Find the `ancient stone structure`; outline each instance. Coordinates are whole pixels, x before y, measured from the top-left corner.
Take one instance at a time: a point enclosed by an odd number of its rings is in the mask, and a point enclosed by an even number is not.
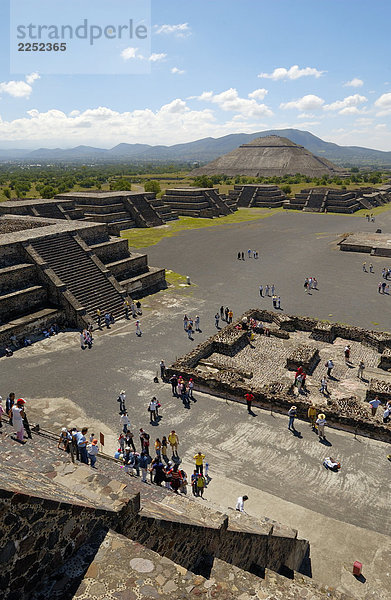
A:
[[[110,192],[100,191],[93,191],[89,192],[72,192],[58,195],[50,200],[35,199],[11,201],[0,203],[0,214],[28,215],[70,220],[81,220],[89,222],[107,223],[111,235],[118,235],[121,230],[137,227],[152,227],[162,225],[167,221],[177,218],[177,214],[166,204],[153,193],[142,193],[127,191]]]
[[[266,137],[258,138],[207,164],[192,171],[192,175],[197,176],[203,174],[209,175],[218,174],[224,174],[229,176],[244,175],[252,177],[294,175],[298,173],[312,177],[318,177],[326,174],[331,176],[341,174],[342,170],[326,159],[317,157],[302,146],[297,145],[288,139],[280,136],[271,135]]]
[[[302,210],[306,212],[327,212],[352,213],[358,210],[363,209],[370,210],[377,206],[380,206],[391,201],[391,186],[383,186],[380,188],[360,188],[356,190],[347,190],[328,188],[316,188],[304,189],[297,193],[294,198],[290,198],[284,205],[284,208],[289,209]]]
[[[360,252],[369,254],[372,256],[376,256],[391,257],[391,234],[383,233],[359,232],[346,235],[344,237],[339,243],[340,250],[343,251]]]
[[[186,355],[180,358],[167,370],[167,375],[180,374],[186,379],[192,377],[196,389],[244,403],[244,395],[251,389],[257,406],[282,412],[286,412],[293,403],[298,407],[299,416],[306,418],[310,398],[306,395],[298,393],[293,384],[293,375],[289,372],[301,365],[309,375],[314,374],[315,382],[311,391],[311,401],[315,401],[319,410],[327,413],[327,421],[337,427],[389,441],[391,437],[391,425],[383,424],[380,416],[373,419],[366,401],[378,393],[382,400],[391,400],[391,378],[386,372],[390,365],[391,333],[370,331],[337,323],[323,322],[313,318],[285,315],[265,310],[251,309],[235,323],[229,325]],[[348,387],[352,387],[349,377],[358,382],[356,369],[351,376],[351,371],[343,359],[343,349],[348,341],[351,345],[358,360],[363,358],[367,369],[375,374],[368,393],[364,384],[357,390],[357,395],[347,397],[343,384],[330,401],[321,395],[318,388],[320,379],[326,371],[325,362],[333,355],[339,356],[338,379],[347,381]],[[252,337],[242,327],[244,318],[261,322]],[[329,352],[335,344],[337,349]]]
[[[71,464],[64,452],[56,450],[56,437],[48,435],[44,438],[34,432],[22,466],[7,463],[5,459],[15,452],[14,446],[8,447],[6,436],[1,458],[0,481],[0,508],[2,516],[2,535],[0,541],[0,584],[4,600],[25,600],[36,597],[71,598],[77,588],[76,597],[107,598],[110,591],[125,592],[112,598],[133,598],[141,585],[140,580],[147,576],[153,592],[141,591],[142,597],[183,598],[186,589],[200,588],[207,595],[210,588],[216,592],[207,598],[232,598],[236,596],[217,595],[224,589],[224,579],[232,573],[243,592],[253,588],[267,590],[267,583],[256,574],[267,574],[269,585],[277,591],[276,581],[286,591],[292,582],[276,574],[283,568],[297,573],[309,549],[308,541],[298,538],[297,531],[266,518],[256,519],[229,509],[225,515],[214,507],[190,497],[176,495],[164,488],[146,485],[122,471],[117,461],[99,454],[99,470],[93,471],[88,466]],[[316,598],[323,598],[321,590],[308,579],[297,574],[295,592],[308,587]],[[103,583],[103,572],[98,570],[102,559],[105,566],[107,579]],[[118,569],[122,563],[126,566],[126,576]]]
[[[278,186],[270,184],[246,184],[244,185],[235,185],[233,190],[230,190],[229,195],[230,200],[235,203],[237,207],[259,207],[274,208],[281,207],[286,199],[286,196]]]
[[[9,343],[10,336],[31,336],[54,323],[82,328],[96,319],[96,310],[112,312],[116,319],[124,316],[123,304],[125,297],[136,298],[165,287],[165,270],[148,266],[146,255],[129,252],[127,239],[110,236],[108,224],[82,221],[9,216],[2,215],[0,221],[0,251],[0,345]]]
[[[198,217],[217,217],[229,214],[235,210],[230,207],[225,197],[221,196],[215,188],[202,188],[190,187],[188,188],[175,188],[167,189],[164,196],[162,197],[162,201],[178,214],[185,216]]]

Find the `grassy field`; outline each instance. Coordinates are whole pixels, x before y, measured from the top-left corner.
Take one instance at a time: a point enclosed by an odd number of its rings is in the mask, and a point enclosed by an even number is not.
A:
[[[165,225],[159,227],[138,229],[130,229],[121,232],[121,237],[125,238],[129,240],[129,245],[134,248],[142,248],[157,244],[164,238],[177,235],[183,231],[208,227],[217,227],[227,225],[231,225],[266,218],[271,216],[283,210],[282,208],[273,209],[255,208],[242,208],[235,212],[226,216],[212,219],[204,218],[182,217]]]

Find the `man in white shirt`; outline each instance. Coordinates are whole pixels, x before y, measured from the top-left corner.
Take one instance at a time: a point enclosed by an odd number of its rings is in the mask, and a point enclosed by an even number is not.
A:
[[[128,430],[128,425],[130,428],[130,421],[126,411],[125,413],[121,415],[120,420],[120,424],[123,428],[123,433],[125,433],[126,434]]]
[[[248,496],[245,495],[241,497],[238,497],[236,505],[236,510],[240,512],[245,512],[244,509],[244,503],[247,499],[248,501]]]

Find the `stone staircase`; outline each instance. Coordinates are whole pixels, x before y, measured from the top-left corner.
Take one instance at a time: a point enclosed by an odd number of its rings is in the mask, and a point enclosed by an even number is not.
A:
[[[309,194],[303,210],[307,212],[321,212],[322,207],[324,203],[325,193],[324,189],[323,191],[311,190]]]
[[[252,204],[252,202],[256,193],[256,189],[258,189],[254,186],[248,186],[244,185],[242,188],[241,192],[239,193],[237,206],[244,207],[250,207]]]
[[[110,198],[103,194],[102,197],[80,198],[75,202],[75,208],[82,212],[85,221],[90,222],[103,222],[108,224],[110,232],[114,234],[119,234],[120,230],[134,228],[136,225],[129,212],[126,210],[122,199],[115,197]]]
[[[41,284],[36,266],[27,262],[25,258],[14,249],[0,261],[0,345],[9,344],[11,336],[16,336],[19,343],[23,336],[31,336],[41,332],[44,328],[49,327],[54,323],[62,324],[63,316],[62,311],[50,304],[46,288]]]
[[[153,227],[163,225],[164,221],[160,217],[151,204],[148,202],[143,194],[137,194],[124,198],[125,205],[135,221],[138,227]]]
[[[91,320],[96,320],[96,311],[99,307],[102,312],[112,312],[115,318],[123,317],[123,296],[119,287],[114,280],[111,280],[102,263],[93,254],[88,252],[88,247],[83,247],[83,243],[79,243],[76,238],[69,233],[63,233],[49,239],[39,239],[31,241],[32,248],[43,260],[65,286],[80,305],[85,309]]]
[[[216,211],[220,215],[227,215],[233,212],[228,206],[222,199],[214,188],[205,192],[206,197],[209,199],[212,206]]]

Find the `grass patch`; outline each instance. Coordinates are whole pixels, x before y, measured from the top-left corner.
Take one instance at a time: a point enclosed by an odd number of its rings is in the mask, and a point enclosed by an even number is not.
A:
[[[186,276],[182,275],[171,270],[166,270],[166,278],[167,284],[168,284],[175,287],[175,288],[179,288],[183,286],[183,285],[187,285],[187,281]]]
[[[269,217],[283,210],[282,208],[271,209],[259,208],[242,208],[237,211],[229,215],[218,218],[209,219],[207,218],[182,217],[163,226],[151,228],[133,229],[125,230],[121,231],[121,237],[128,239],[130,246],[136,248],[143,248],[158,244],[163,239],[167,237],[172,237],[184,231],[209,227],[219,227],[227,225],[233,225],[245,222],[253,221]]]
[[[376,216],[377,215],[386,212],[391,209],[391,203],[369,209],[361,209],[355,212],[352,216],[360,217],[364,217],[368,214],[372,214]]]

